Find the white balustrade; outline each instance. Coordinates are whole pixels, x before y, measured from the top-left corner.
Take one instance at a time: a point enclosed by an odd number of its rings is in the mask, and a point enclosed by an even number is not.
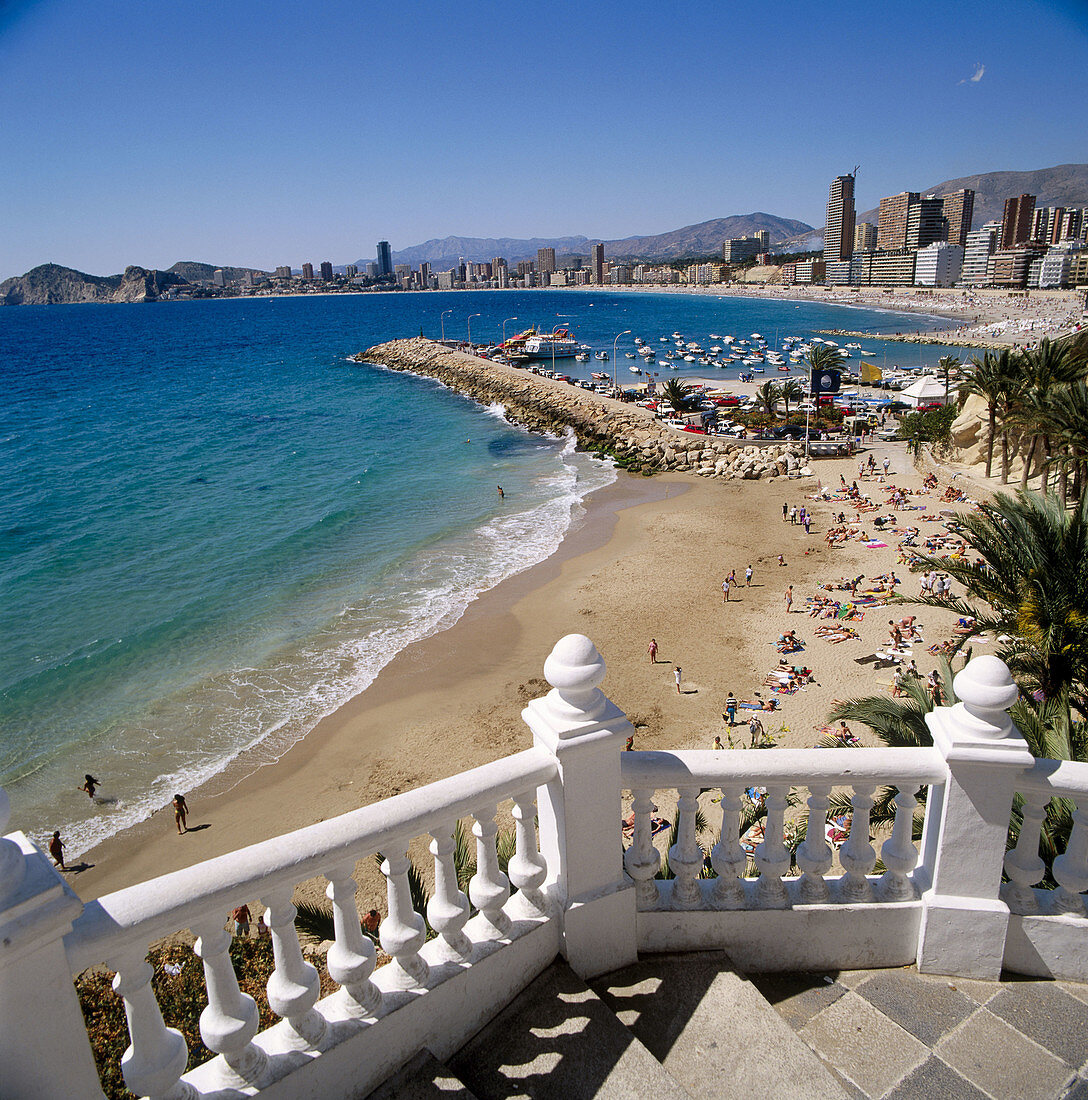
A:
[[[784,842],[784,817],[787,804],[787,788],[779,785],[769,785],[766,797],[767,812],[764,827],[764,840],[756,847],[754,858],[760,873],[756,886],[755,896],[759,906],[763,908],[785,908],[788,904],[788,894],[782,879],[789,869],[791,861],[790,853]]]
[[[326,1032],[326,1020],[313,1009],[320,994],[320,980],[316,969],[303,959],[298,935],[294,922],[298,912],[292,902],[292,890],[280,889],[267,894],[261,899],[266,908],[265,919],[270,928],[275,962],[275,968],[267,983],[268,1003],[273,1012],[284,1019],[297,1038],[297,1044],[304,1049],[318,1048]]]
[[[435,878],[435,891],[427,905],[427,921],[439,936],[444,956],[450,961],[466,961],[472,953],[472,943],[462,930],[470,915],[469,900],[459,888],[454,856],[455,850],[454,827],[449,824],[432,830],[429,849],[434,858]]]
[[[335,934],[335,941],[325,957],[330,976],[341,986],[340,1003],[350,1017],[356,1018],[373,1015],[381,1004],[381,993],[370,979],[376,963],[376,954],[372,942],[363,934],[356,904],[357,886],[353,877],[354,861],[348,860],[331,866],[327,872],[328,884],[326,895],[332,903]]]
[[[671,907],[677,909],[693,909],[699,906],[702,899],[699,880],[704,864],[704,855],[697,838],[696,817],[698,806],[698,788],[686,787],[679,790],[677,840],[669,851],[669,867],[675,878],[671,899]]]
[[[1033,886],[1044,878],[1045,864],[1039,853],[1041,827],[1050,798],[1050,793],[1030,790],[1023,794],[1021,824],[1015,847],[1006,854],[1003,867],[1010,881],[1003,885],[1001,895],[1012,912],[1020,914],[1037,913],[1039,906]]]
[[[153,970],[143,957],[143,951],[137,949],[116,959],[110,966],[116,971],[112,988],[123,1000],[131,1042],[121,1058],[122,1075],[129,1090],[141,1097],[149,1097],[153,1100],[196,1100],[196,1090],[180,1079],[186,1068],[188,1053],[186,1042],[180,1032],[165,1025],[151,983]]]
[[[873,899],[873,890],[867,878],[875,866],[876,853],[870,840],[870,814],[873,804],[873,786],[856,786],[851,800],[853,810],[849,835],[839,852],[839,859],[845,872],[840,884],[840,897],[847,902],[865,902]]]
[[[826,838],[826,824],[829,805],[830,787],[813,785],[807,802],[808,810],[805,839],[796,851],[796,862],[802,873],[798,890],[802,901],[811,904],[826,902],[829,898],[830,892],[825,877],[832,864],[832,852]]]
[[[545,898],[540,889],[547,876],[547,865],[539,851],[535,823],[535,792],[527,791],[514,796],[512,813],[515,823],[515,853],[509,862],[507,872],[509,880],[518,891],[522,901],[522,908],[538,915],[545,915],[547,907]]]
[[[655,877],[660,867],[661,857],[653,843],[652,828],[652,815],[654,807],[651,790],[639,789],[633,791],[632,811],[634,823],[632,842],[624,854],[624,870],[636,882],[636,902],[639,910],[653,909],[659,904],[660,896]]]
[[[200,1017],[200,1029],[202,1040],[208,1049],[223,1055],[227,1064],[242,1084],[257,1085],[267,1066],[267,1055],[252,1042],[259,1028],[259,1011],[253,998],[241,992],[229,953],[232,937],[219,923],[207,921],[194,927],[197,937],[193,952],[202,959],[209,1002]]]
[[[486,940],[497,940],[504,938],[510,930],[511,921],[503,908],[510,895],[509,879],[499,869],[496,846],[497,826],[495,820],[495,806],[487,809],[474,812],[475,820],[472,831],[476,838],[477,856],[477,869],[469,883],[469,897],[484,919],[481,933]]]
[[[745,894],[742,882],[747,866],[747,854],[740,842],[741,816],[744,804],[742,788],[721,787],[722,826],[719,840],[713,847],[711,853],[711,865],[717,876],[710,893],[710,903],[716,909],[738,909],[744,906]]]
[[[1075,802],[1072,830],[1064,852],[1053,860],[1053,876],[1059,887],[1055,897],[1054,912],[1069,913],[1083,916],[1085,911],[1082,893],[1088,889],[1088,799],[1081,798]]]
[[[406,841],[394,841],[389,847],[391,853],[383,861],[381,869],[387,880],[387,898],[388,916],[380,923],[379,936],[381,947],[392,957],[391,985],[401,991],[422,988],[429,977],[429,965],[419,954],[426,938],[426,927],[423,918],[414,910],[408,876],[410,865]]]
[[[909,877],[918,862],[918,853],[913,841],[914,811],[918,801],[907,785],[900,785],[893,799],[895,814],[892,832],[881,847],[881,857],[886,869],[880,881],[879,890],[880,897],[887,901],[906,901],[915,898],[915,891]]]

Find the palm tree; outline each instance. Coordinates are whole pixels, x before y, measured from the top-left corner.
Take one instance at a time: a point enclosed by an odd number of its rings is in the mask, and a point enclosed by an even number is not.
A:
[[[800,402],[804,397],[804,390],[796,378],[790,378],[780,385],[779,393],[785,407],[785,415],[788,420],[790,401],[796,401]]]
[[[670,403],[676,412],[681,413],[687,410],[691,402],[693,394],[689,385],[681,380],[676,378],[667,380],[661,387],[661,396]]]
[[[961,393],[981,396],[987,403],[989,430],[986,461],[986,478],[991,476],[998,420],[1001,424],[1002,444],[1002,467],[1003,483],[1007,483],[1008,463],[1008,420],[1013,406],[1018,402],[1019,392],[1023,384],[1023,375],[1010,348],[1004,348],[997,352],[988,349],[981,357],[976,355],[971,358],[972,371],[961,387]]]
[[[1047,410],[1055,452],[1049,462],[1059,467],[1058,486],[1059,498],[1064,509],[1067,503],[1069,469],[1073,470],[1073,497],[1078,501],[1084,497],[1086,488],[1085,463],[1088,456],[1088,384],[1081,380],[1069,386],[1059,388],[1053,395]]]
[[[779,396],[779,392],[777,384],[772,381],[766,381],[757,388],[755,395],[762,407],[762,409],[769,417],[774,417],[777,403]]]
[[[810,379],[810,392],[812,394],[811,377],[820,372],[841,370],[843,359],[841,350],[828,344],[812,344],[808,353],[807,360],[811,370]],[[818,427],[819,420],[819,396],[817,393],[815,422]]]
[[[1021,490],[1026,489],[1037,451],[1041,445],[1044,455],[1050,456],[1050,440],[1049,403],[1057,387],[1072,384],[1082,376],[1083,366],[1071,355],[1069,345],[1052,343],[1044,338],[1034,350],[1024,352],[1021,357],[1026,382],[1021,407],[1015,418],[1022,424],[1029,439],[1029,443],[1021,476]],[[1046,491],[1047,478],[1045,472],[1042,478],[1042,492]]]
[[[999,653],[1021,685],[1040,694],[1044,700],[1065,699],[1082,711],[1088,675],[1088,496],[1067,511],[1054,500],[1035,493],[997,494],[993,501],[980,505],[976,511],[958,516],[965,540],[979,560],[921,555],[913,570],[934,567],[946,572],[966,588],[966,597],[949,599],[921,598],[910,601],[946,607],[975,620],[971,633],[990,631],[1010,638]]]
[[[938,366],[944,377],[945,387],[944,404],[948,405],[950,380],[953,373],[957,372],[961,364],[961,359],[950,354],[947,354],[938,360]]]

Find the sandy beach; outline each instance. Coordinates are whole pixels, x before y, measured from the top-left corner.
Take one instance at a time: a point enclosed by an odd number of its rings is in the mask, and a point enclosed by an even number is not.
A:
[[[855,663],[888,639],[888,620],[912,609],[873,607],[851,625],[860,636],[835,645],[813,633],[824,621],[808,617],[804,601],[824,582],[897,571],[906,593],[917,593],[918,581],[898,565],[893,535],[885,548],[868,548],[857,537],[833,549],[824,541],[829,523],[842,511],[852,521],[857,511],[845,502],[812,500],[819,487],[858,480],[858,459],[821,461],[814,477],[766,482],[702,480],[674,474],[650,479],[627,475],[589,500],[587,514],[553,558],[504,582],[477,600],[453,628],[408,648],[394,659],[368,690],[328,718],[277,762],[246,776],[243,763],[204,788],[187,793],[192,831],[179,837],[167,809],[86,854],[87,868],[69,879],[85,899],[305,825],[530,746],[519,712],[528,700],[547,691],[541,667],[553,644],[567,632],[587,633],[609,664],[604,689],[636,726],[635,748],[710,748],[715,734],[747,744],[747,725],[730,730],[722,716],[728,691],[744,701],[771,695],[764,678],[780,662],[774,641],[790,628],[807,644],[788,660],[812,668],[815,680],[761,718],[780,746],[812,746],[835,698],[890,690],[891,673]],[[912,468],[900,443],[876,448],[877,475],[859,480],[859,489],[886,513],[889,484],[919,491],[922,475]],[[923,675],[935,665],[925,646],[948,637],[952,616],[925,609],[923,637],[912,652]],[[901,523],[920,526],[923,536],[940,527],[924,517],[937,514],[947,475],[936,492],[908,498],[925,509],[901,513]],[[372,865],[359,865],[360,905],[384,908],[384,881]],[[782,520],[783,502],[813,511],[811,532]],[[725,605],[720,584],[732,569],[741,582]],[[646,653],[652,636],[659,644],[657,664]],[[787,613],[784,592],[793,585],[794,611]],[[677,693],[672,670],[682,666],[681,692]],[[887,482],[880,475],[884,456],[891,462]],[[316,897],[322,886],[316,882],[303,892]],[[858,530],[872,533],[863,511]],[[750,588],[743,581],[748,565],[754,569]]]

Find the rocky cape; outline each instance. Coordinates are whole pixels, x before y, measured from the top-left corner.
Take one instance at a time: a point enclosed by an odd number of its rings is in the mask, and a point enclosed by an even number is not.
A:
[[[186,280],[175,273],[130,266],[121,275],[95,276],[53,264],[46,264],[35,268],[23,275],[10,278],[0,283],[0,305],[47,305],[91,302],[98,303],[106,302],[123,303],[156,301],[167,287],[186,285]]]
[[[658,422],[650,411],[561,382],[456,350],[420,337],[382,343],[354,356],[354,360],[430,377],[484,405],[502,404],[510,420],[531,430],[561,435],[572,430],[581,449],[610,455],[632,472],[681,471],[701,476],[752,480],[785,476],[800,470],[804,463],[802,447],[791,442],[762,447],[745,446],[741,441],[679,431]]]

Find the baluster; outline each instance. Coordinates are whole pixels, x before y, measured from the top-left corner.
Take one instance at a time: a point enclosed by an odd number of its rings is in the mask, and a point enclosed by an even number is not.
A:
[[[799,885],[800,900],[812,904],[826,902],[831,894],[825,877],[832,864],[832,851],[826,839],[826,824],[829,805],[830,786],[811,786],[807,802],[808,810],[805,839],[796,852],[796,863],[803,873]]]
[[[511,921],[503,909],[510,893],[509,879],[499,870],[496,847],[497,826],[494,818],[495,806],[474,814],[475,820],[472,831],[477,841],[477,872],[472,877],[469,884],[469,898],[485,919],[481,933],[485,939],[494,940],[502,939],[509,933]]]
[[[1083,799],[1075,803],[1072,830],[1064,853],[1053,860],[1053,875],[1059,886],[1054,903],[1053,912],[1060,913],[1085,914],[1081,893],[1088,888],[1088,810]]]
[[[535,791],[528,791],[513,797],[514,805],[512,812],[515,821],[516,839],[516,851],[508,866],[508,878],[517,889],[526,907],[535,914],[542,915],[546,914],[546,900],[539,888],[547,877],[547,864],[539,851],[535,823]]]
[[[918,853],[913,840],[914,811],[917,803],[916,794],[911,790],[900,787],[894,797],[895,815],[892,833],[881,846],[881,857],[886,869],[878,885],[879,894],[884,901],[906,901],[915,898],[915,891],[909,877],[917,863]]]
[[[672,909],[692,909],[700,906],[701,898],[699,879],[703,867],[704,855],[696,836],[696,820],[698,788],[680,788],[677,811],[678,815],[677,842],[669,849],[669,866],[675,877],[672,893]]]
[[[192,1086],[180,1079],[186,1068],[188,1053],[184,1038],[178,1030],[165,1026],[151,983],[153,968],[140,956],[130,954],[109,965],[117,971],[112,984],[115,992],[123,998],[131,1042],[121,1058],[122,1073],[126,1086],[139,1097],[149,1097],[153,1100],[195,1100],[198,1094]]]
[[[733,909],[744,908],[745,896],[742,880],[747,864],[747,856],[740,842],[740,821],[744,803],[741,790],[731,791],[723,786],[721,790],[722,826],[719,841],[713,847],[711,853],[711,864],[718,876],[713,885],[710,896],[710,904],[716,909]]]
[[[859,786],[854,789],[852,800],[853,812],[849,836],[839,851],[839,859],[845,871],[840,887],[842,901],[861,902],[872,900],[873,892],[866,876],[872,871],[876,861],[876,853],[869,839],[870,813],[873,803],[874,788],[870,786]]]
[[[265,919],[269,926],[273,945],[275,968],[267,983],[268,1002],[272,1011],[285,1020],[303,1048],[317,1048],[325,1034],[327,1021],[312,1008],[320,995],[320,981],[316,968],[304,961],[294,921],[298,911],[292,903],[292,892],[289,888],[275,891],[260,899],[266,907]]]
[[[1040,907],[1032,886],[1043,879],[1045,872],[1045,864],[1039,853],[1040,831],[1050,797],[1049,793],[1029,792],[1022,799],[1022,821],[1015,847],[1004,855],[1004,868],[1010,880],[1001,887],[1001,896],[1014,914],[1029,914],[1037,912]]]
[[[409,861],[406,842],[397,841],[390,845],[393,855],[384,859],[381,869],[387,880],[388,916],[380,923],[379,936],[381,946],[392,959],[390,975],[393,988],[406,990],[421,988],[429,977],[429,965],[418,955],[426,939],[426,927],[423,918],[413,909],[411,892],[408,880]]]
[[[764,828],[764,839],[756,848],[754,856],[760,875],[756,887],[756,900],[762,908],[785,908],[788,904],[788,895],[782,880],[790,865],[790,854],[784,843],[784,815],[787,804],[786,789],[780,786],[770,786],[766,798],[767,813]]]
[[[467,897],[459,888],[454,854],[456,849],[453,826],[438,826],[431,832],[432,840],[429,849],[434,858],[435,876],[435,891],[427,906],[427,921],[439,935],[442,953],[448,961],[465,961],[471,956],[472,942],[462,930],[470,915],[470,905]]]
[[[661,862],[660,853],[653,844],[652,829],[652,815],[654,808],[651,790],[641,789],[633,791],[632,811],[634,818],[634,835],[631,844],[624,854],[624,869],[636,884],[636,905],[638,910],[645,911],[655,909],[661,900],[655,877]]]
[[[335,933],[335,940],[326,957],[329,974],[341,987],[339,1001],[350,1016],[356,1018],[375,1014],[381,1002],[381,992],[370,980],[376,959],[373,943],[362,932],[356,901],[357,886],[353,877],[354,860],[347,860],[328,869],[326,895],[332,903]]]
[[[202,960],[209,1003],[201,1014],[199,1023],[202,1040],[208,1049],[222,1055],[230,1068],[245,1083],[256,1086],[267,1065],[267,1054],[252,1042],[259,1027],[259,1011],[253,998],[241,992],[229,954],[232,938],[222,927],[209,923],[193,927],[198,936],[193,951]]]

